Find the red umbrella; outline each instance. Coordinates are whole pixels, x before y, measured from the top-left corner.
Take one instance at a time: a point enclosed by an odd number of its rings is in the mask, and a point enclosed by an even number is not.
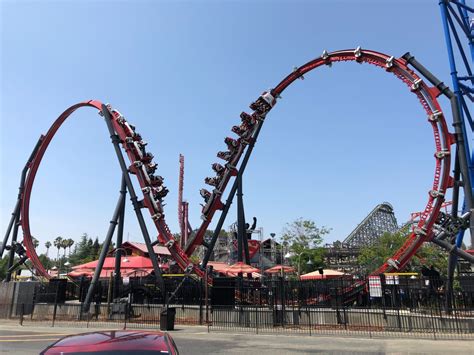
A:
[[[285,273],[291,273],[295,272],[295,269],[293,267],[282,265],[275,265],[275,266],[266,270],[265,269],[265,273],[273,274],[277,274],[282,272]]]
[[[258,269],[253,267],[242,262],[237,262],[237,263],[233,265],[228,267],[225,271],[227,272],[225,273],[231,273],[235,274],[244,273],[255,273],[261,271]]]
[[[87,276],[88,277],[92,276],[93,272],[94,271],[88,270],[84,270],[78,269],[80,270],[74,270],[67,274],[68,276],[73,277]]]

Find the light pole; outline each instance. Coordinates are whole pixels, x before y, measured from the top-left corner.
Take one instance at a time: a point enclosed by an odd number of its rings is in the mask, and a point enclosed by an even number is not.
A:
[[[309,251],[305,250],[304,250],[297,254],[296,254],[298,257],[298,279],[301,275],[301,256]],[[310,267],[314,264],[313,263],[310,256],[307,263],[305,264]]]
[[[52,270],[53,272],[58,270],[58,267],[56,266],[54,266],[51,268],[51,272]],[[56,277],[60,276],[59,275],[59,272],[57,272]]]
[[[67,261],[64,263],[66,276],[67,276],[69,267],[71,264],[69,261]]]

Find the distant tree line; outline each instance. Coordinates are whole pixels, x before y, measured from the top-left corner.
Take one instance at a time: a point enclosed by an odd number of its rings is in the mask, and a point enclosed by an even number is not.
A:
[[[61,272],[69,271],[70,267],[92,261],[98,259],[103,243],[99,243],[98,236],[94,239],[90,238],[86,232],[80,238],[79,242],[77,243],[71,238],[64,238],[60,236],[56,237],[53,241],[46,241],[44,244],[46,252],[39,255],[39,259],[43,265],[48,270],[56,266]],[[0,261],[0,281],[6,277],[9,253],[4,253],[3,257]],[[56,256],[54,259],[50,254],[50,248],[57,249]],[[33,244],[37,249],[40,244],[38,240],[33,237]],[[114,248],[114,244],[112,242],[108,250],[110,251]],[[69,268],[65,267],[66,261],[70,264]],[[22,269],[27,268],[24,265]],[[18,260],[16,257],[15,262]]]

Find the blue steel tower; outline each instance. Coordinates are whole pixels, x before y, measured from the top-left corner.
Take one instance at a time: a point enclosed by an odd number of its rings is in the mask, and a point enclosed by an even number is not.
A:
[[[472,186],[474,174],[474,154],[472,140],[474,129],[474,124],[470,109],[474,100],[474,78],[471,66],[474,61],[474,7],[468,5],[465,0],[441,0],[439,3],[449,62],[453,90],[458,102],[457,108],[459,116],[461,120],[465,144],[465,152],[458,152],[459,155],[464,153],[467,158],[469,177]],[[452,289],[452,281],[457,260],[457,255],[451,254],[449,259],[448,272],[448,277],[450,281],[448,287],[450,293]],[[461,230],[456,237],[455,242],[456,246],[460,248],[462,244],[465,230]],[[470,240],[471,247],[474,245],[474,236],[471,231]],[[453,214],[456,215],[457,211],[457,203],[453,205]],[[474,191],[468,191],[464,190],[465,195],[471,192],[471,197]],[[463,212],[468,212],[465,203],[463,207]],[[453,196],[453,201],[458,197]]]

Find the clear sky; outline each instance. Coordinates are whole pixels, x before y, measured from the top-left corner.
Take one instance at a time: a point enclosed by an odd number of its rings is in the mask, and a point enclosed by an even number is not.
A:
[[[211,168],[218,150],[224,150],[223,140],[240,120],[239,115],[262,91],[275,85],[295,67],[319,56],[325,48],[329,51],[360,46],[399,56],[409,51],[445,82],[450,84],[448,64],[437,1],[130,1],[5,1],[1,2],[1,180],[0,229],[3,235],[15,202],[21,170],[37,139],[66,107],[83,100],[96,99],[110,103],[121,111],[149,143],[170,193],[166,199],[166,216],[172,231],[178,231],[177,211],[178,157],[181,152],[186,158],[185,195],[190,204],[190,220],[193,228],[200,223],[200,188],[204,187],[203,178],[213,175]],[[265,123],[244,178],[245,205],[247,217],[257,216],[265,234],[281,232],[285,224],[299,217],[309,218],[333,230],[325,241],[342,240],[379,202],[388,201],[393,204],[399,223],[406,221],[410,213],[424,208],[432,181],[434,166],[432,134],[424,113],[415,96],[393,76],[379,69],[353,63],[341,63],[312,73],[288,89]],[[67,122],[51,144],[38,173],[32,196],[31,215],[32,233],[43,243],[59,235],[77,240],[83,232],[103,239],[118,196],[120,172],[105,125],[93,109],[81,109]],[[124,230],[131,240],[141,240],[130,205]],[[224,225],[229,226],[236,218],[233,210]]]

